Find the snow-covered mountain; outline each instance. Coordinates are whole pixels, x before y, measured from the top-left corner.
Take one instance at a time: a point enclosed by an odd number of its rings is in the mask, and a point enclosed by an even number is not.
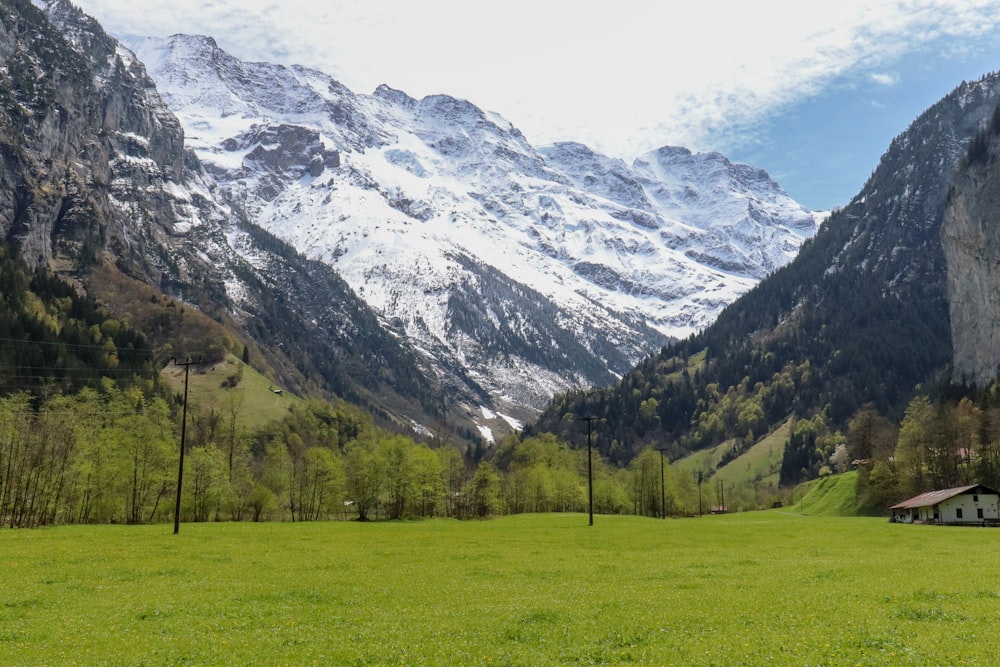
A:
[[[508,122],[465,101],[438,94],[418,100],[384,85],[369,95],[356,94],[325,74],[305,68],[242,62],[223,52],[210,37],[176,35],[168,39],[125,39],[147,68],[163,98],[185,128],[186,140],[218,183],[227,200],[241,215],[286,241],[309,258],[330,264],[400,337],[422,352],[444,386],[465,397],[478,397],[484,415],[496,411],[523,420],[559,391],[607,383],[668,341],[703,328],[725,307],[767,274],[793,258],[802,242],[816,231],[820,218],[792,200],[763,170],[732,163],[723,156],[666,147],[626,164],[571,142],[536,149]]]

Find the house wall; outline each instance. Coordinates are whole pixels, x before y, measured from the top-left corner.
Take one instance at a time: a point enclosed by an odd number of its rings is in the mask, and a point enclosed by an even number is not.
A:
[[[913,523],[916,518],[919,518],[916,515],[917,511],[910,509],[898,509],[891,511],[890,521],[896,523]]]
[[[985,521],[1000,521],[1000,513],[998,513],[998,495],[994,494],[962,494],[941,502],[938,507],[941,523],[981,523]],[[983,518],[978,516],[978,509],[983,509]],[[962,510],[960,519],[958,515],[958,509]]]

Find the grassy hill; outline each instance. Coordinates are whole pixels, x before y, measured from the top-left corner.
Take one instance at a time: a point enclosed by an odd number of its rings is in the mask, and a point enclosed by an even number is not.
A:
[[[796,488],[793,495],[795,502],[789,509],[804,514],[816,516],[854,516],[859,514],[856,492],[858,471],[851,471],[843,474],[829,476],[803,483]]]
[[[755,443],[745,451],[733,457],[734,451],[741,443],[738,439],[730,439],[714,447],[692,453],[674,463],[675,467],[696,476],[698,472],[702,472],[703,486],[712,505],[720,504],[720,495],[724,495],[727,507],[734,510],[757,509],[769,507],[784,496],[778,482],[784,447],[791,429],[791,422],[787,421],[776,429]],[[721,494],[718,487],[720,482],[723,486]]]
[[[703,476],[703,491],[706,509],[725,503],[730,512],[769,508],[779,501],[785,511],[818,516],[856,516],[860,514],[856,495],[857,471],[810,480],[792,489],[779,487],[779,475],[784,447],[791,429],[791,422],[787,421],[748,449],[720,466],[724,460],[733,456],[734,449],[741,443],[733,438],[712,448],[696,452],[674,463],[676,468],[696,476],[700,470]]]
[[[735,459],[727,463],[716,472],[716,477],[734,486],[751,484],[756,481],[762,485],[777,486],[784,447],[790,433],[791,421],[786,422],[756,443]]]
[[[251,429],[263,426],[284,416],[292,405],[301,403],[302,399],[289,393],[282,388],[276,387],[265,377],[230,353],[220,362],[203,366],[191,365],[188,379],[188,392],[189,410],[220,410],[239,409],[242,422]],[[173,392],[180,394],[184,391],[184,367],[169,364],[161,372],[162,377]]]

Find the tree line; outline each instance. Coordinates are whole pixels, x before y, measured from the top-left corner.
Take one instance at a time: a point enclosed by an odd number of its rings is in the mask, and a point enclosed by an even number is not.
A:
[[[476,518],[528,512],[586,512],[589,504],[587,449],[547,433],[530,436],[509,435],[481,456],[445,442],[425,442],[375,426],[372,415],[348,403],[311,401],[293,406],[281,419],[253,429],[246,427],[242,389],[225,389],[221,405],[189,408],[181,518],[182,522],[241,521],[379,520],[433,517]],[[0,527],[32,527],[57,524],[168,522],[174,518],[182,407],[180,398],[167,396],[154,381],[137,381],[125,387],[107,378],[95,386],[43,398],[23,391],[0,397]],[[785,447],[780,481],[787,489],[804,480],[857,468],[857,493],[861,509],[880,513],[891,504],[928,490],[977,483],[1000,488],[1000,390],[988,391],[933,400],[924,393],[913,398],[898,423],[868,404],[855,414],[844,433],[832,430],[822,416],[794,421]],[[690,516],[724,502],[730,510],[767,506],[781,496],[769,487],[762,501],[755,489],[699,487],[695,478],[648,445],[627,465],[620,467],[595,451],[592,464],[593,504],[596,513],[655,516]]]
[[[857,486],[859,502],[863,508],[880,512],[893,504],[927,491],[980,483],[992,488],[1000,488],[1000,397],[996,383],[990,390],[977,392],[962,390],[938,400],[922,394],[911,399],[899,423],[885,417],[870,405],[858,412],[850,422],[841,466],[855,466],[859,471]]]
[[[7,246],[0,247],[0,527],[27,527],[69,523],[144,523],[173,520],[183,400],[170,394],[157,373],[164,357],[209,348],[212,360],[236,351],[237,342],[222,335],[204,316],[148,292],[135,296],[128,318],[114,319],[103,306],[43,269],[31,270]],[[589,500],[585,452],[570,447],[567,440],[543,434],[523,439],[512,436],[495,446],[464,449],[440,439],[432,446],[376,425],[373,413],[346,401],[308,402],[268,426],[248,428],[239,377],[227,379],[219,405],[189,406],[181,519],[185,521],[249,520],[388,519],[436,516],[468,518],[515,512],[586,511]],[[637,456],[630,467],[597,454],[594,469],[594,507],[601,513],[630,512],[649,515],[693,513],[697,505],[689,483],[667,479],[668,495],[660,492],[657,455]],[[134,293],[124,288],[107,292],[112,297]],[[139,330],[152,334],[152,346]],[[122,280],[111,273],[105,281]]]
[[[370,415],[351,405],[313,401],[291,408],[283,419],[253,430],[245,427],[240,389],[228,390],[222,405],[189,410],[180,520],[185,522],[363,520],[433,517],[478,518],[522,512],[585,512],[589,506],[587,454],[548,434],[525,438],[509,436],[479,462],[452,444],[431,445],[375,426]],[[123,388],[107,379],[98,386],[41,400],[23,392],[0,397],[0,526],[33,527],[57,524],[166,522],[173,519],[179,457],[180,399],[163,397],[151,382]],[[692,476],[665,464],[662,482],[660,454],[647,448],[627,468],[616,467],[598,455],[593,462],[593,510],[602,514],[689,515],[698,512],[697,490]]]

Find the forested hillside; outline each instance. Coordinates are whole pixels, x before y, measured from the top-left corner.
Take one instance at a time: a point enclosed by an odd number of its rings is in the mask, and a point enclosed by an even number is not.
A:
[[[965,83],[920,116],[894,140],[862,191],[844,208],[833,213],[814,238],[804,244],[797,258],[762,281],[757,287],[726,309],[711,327],[646,359],[612,387],[557,397],[527,433],[551,432],[575,444],[583,441],[582,416],[599,416],[595,426],[601,451],[617,462],[625,462],[650,443],[669,448],[672,458],[735,437],[748,444],[791,416],[816,424],[817,437],[832,440],[865,405],[898,422],[915,390],[946,385],[951,354],[944,258],[939,234],[949,186],[970,141],[991,116],[1000,98],[1000,77],[993,73],[976,82]],[[818,474],[829,448],[813,448],[794,476]]]
[[[183,392],[171,392],[159,377],[166,353],[205,348],[208,343],[235,344],[211,319],[157,294],[133,311],[144,325],[168,331],[177,349],[163,348],[156,360],[143,335],[65,282],[41,269],[31,270],[7,248],[1,248],[0,263],[0,527],[27,527],[64,523],[146,523],[173,519],[184,406]],[[200,394],[187,405],[185,474],[180,518],[184,521],[247,520],[389,519],[420,516],[481,517],[504,513],[587,510],[587,455],[551,437],[521,439],[509,437],[489,457],[483,448],[464,452],[445,439],[420,442],[377,426],[371,414],[342,400],[288,403],[287,412],[268,422],[247,414],[251,401],[239,370],[213,392]],[[602,513],[688,514],[696,512],[695,488],[687,478],[668,471],[669,490],[663,491],[657,455],[649,451],[621,470],[599,459],[594,464],[595,510]],[[190,373],[199,375],[208,364],[194,364]]]
[[[190,367],[195,376],[237,347],[238,339],[204,314],[150,290],[143,292],[113,270],[104,275],[103,293],[133,296],[126,322],[112,317],[104,306],[44,269],[31,269],[7,247],[0,247],[0,527],[31,527],[63,523],[141,523],[171,520],[174,515],[180,441],[185,433],[186,461],[180,520],[185,521],[249,520],[390,519],[420,516],[482,517],[503,513],[587,510],[586,454],[552,438],[507,439],[488,461],[483,447],[464,452],[453,442],[439,436],[424,443],[379,427],[369,412],[340,400],[294,402],[275,420],[262,420],[246,413],[251,405],[240,369],[224,379],[216,391],[200,395],[185,406],[183,392],[170,392],[159,373],[172,358],[188,359],[192,350],[213,350],[213,357]],[[607,513],[692,513],[695,507],[693,486],[671,481],[669,495],[663,497],[656,457],[646,454],[627,469],[617,469],[598,459],[594,468],[596,511]],[[141,325],[158,344],[156,354],[133,322]]]
[[[143,335],[124,322],[114,319],[93,300],[81,297],[71,286],[42,269],[31,269],[6,246],[0,246],[0,393],[26,392],[35,395],[69,392],[99,385],[103,378],[109,378],[123,385],[139,380],[155,382],[155,371],[151,352]]]

